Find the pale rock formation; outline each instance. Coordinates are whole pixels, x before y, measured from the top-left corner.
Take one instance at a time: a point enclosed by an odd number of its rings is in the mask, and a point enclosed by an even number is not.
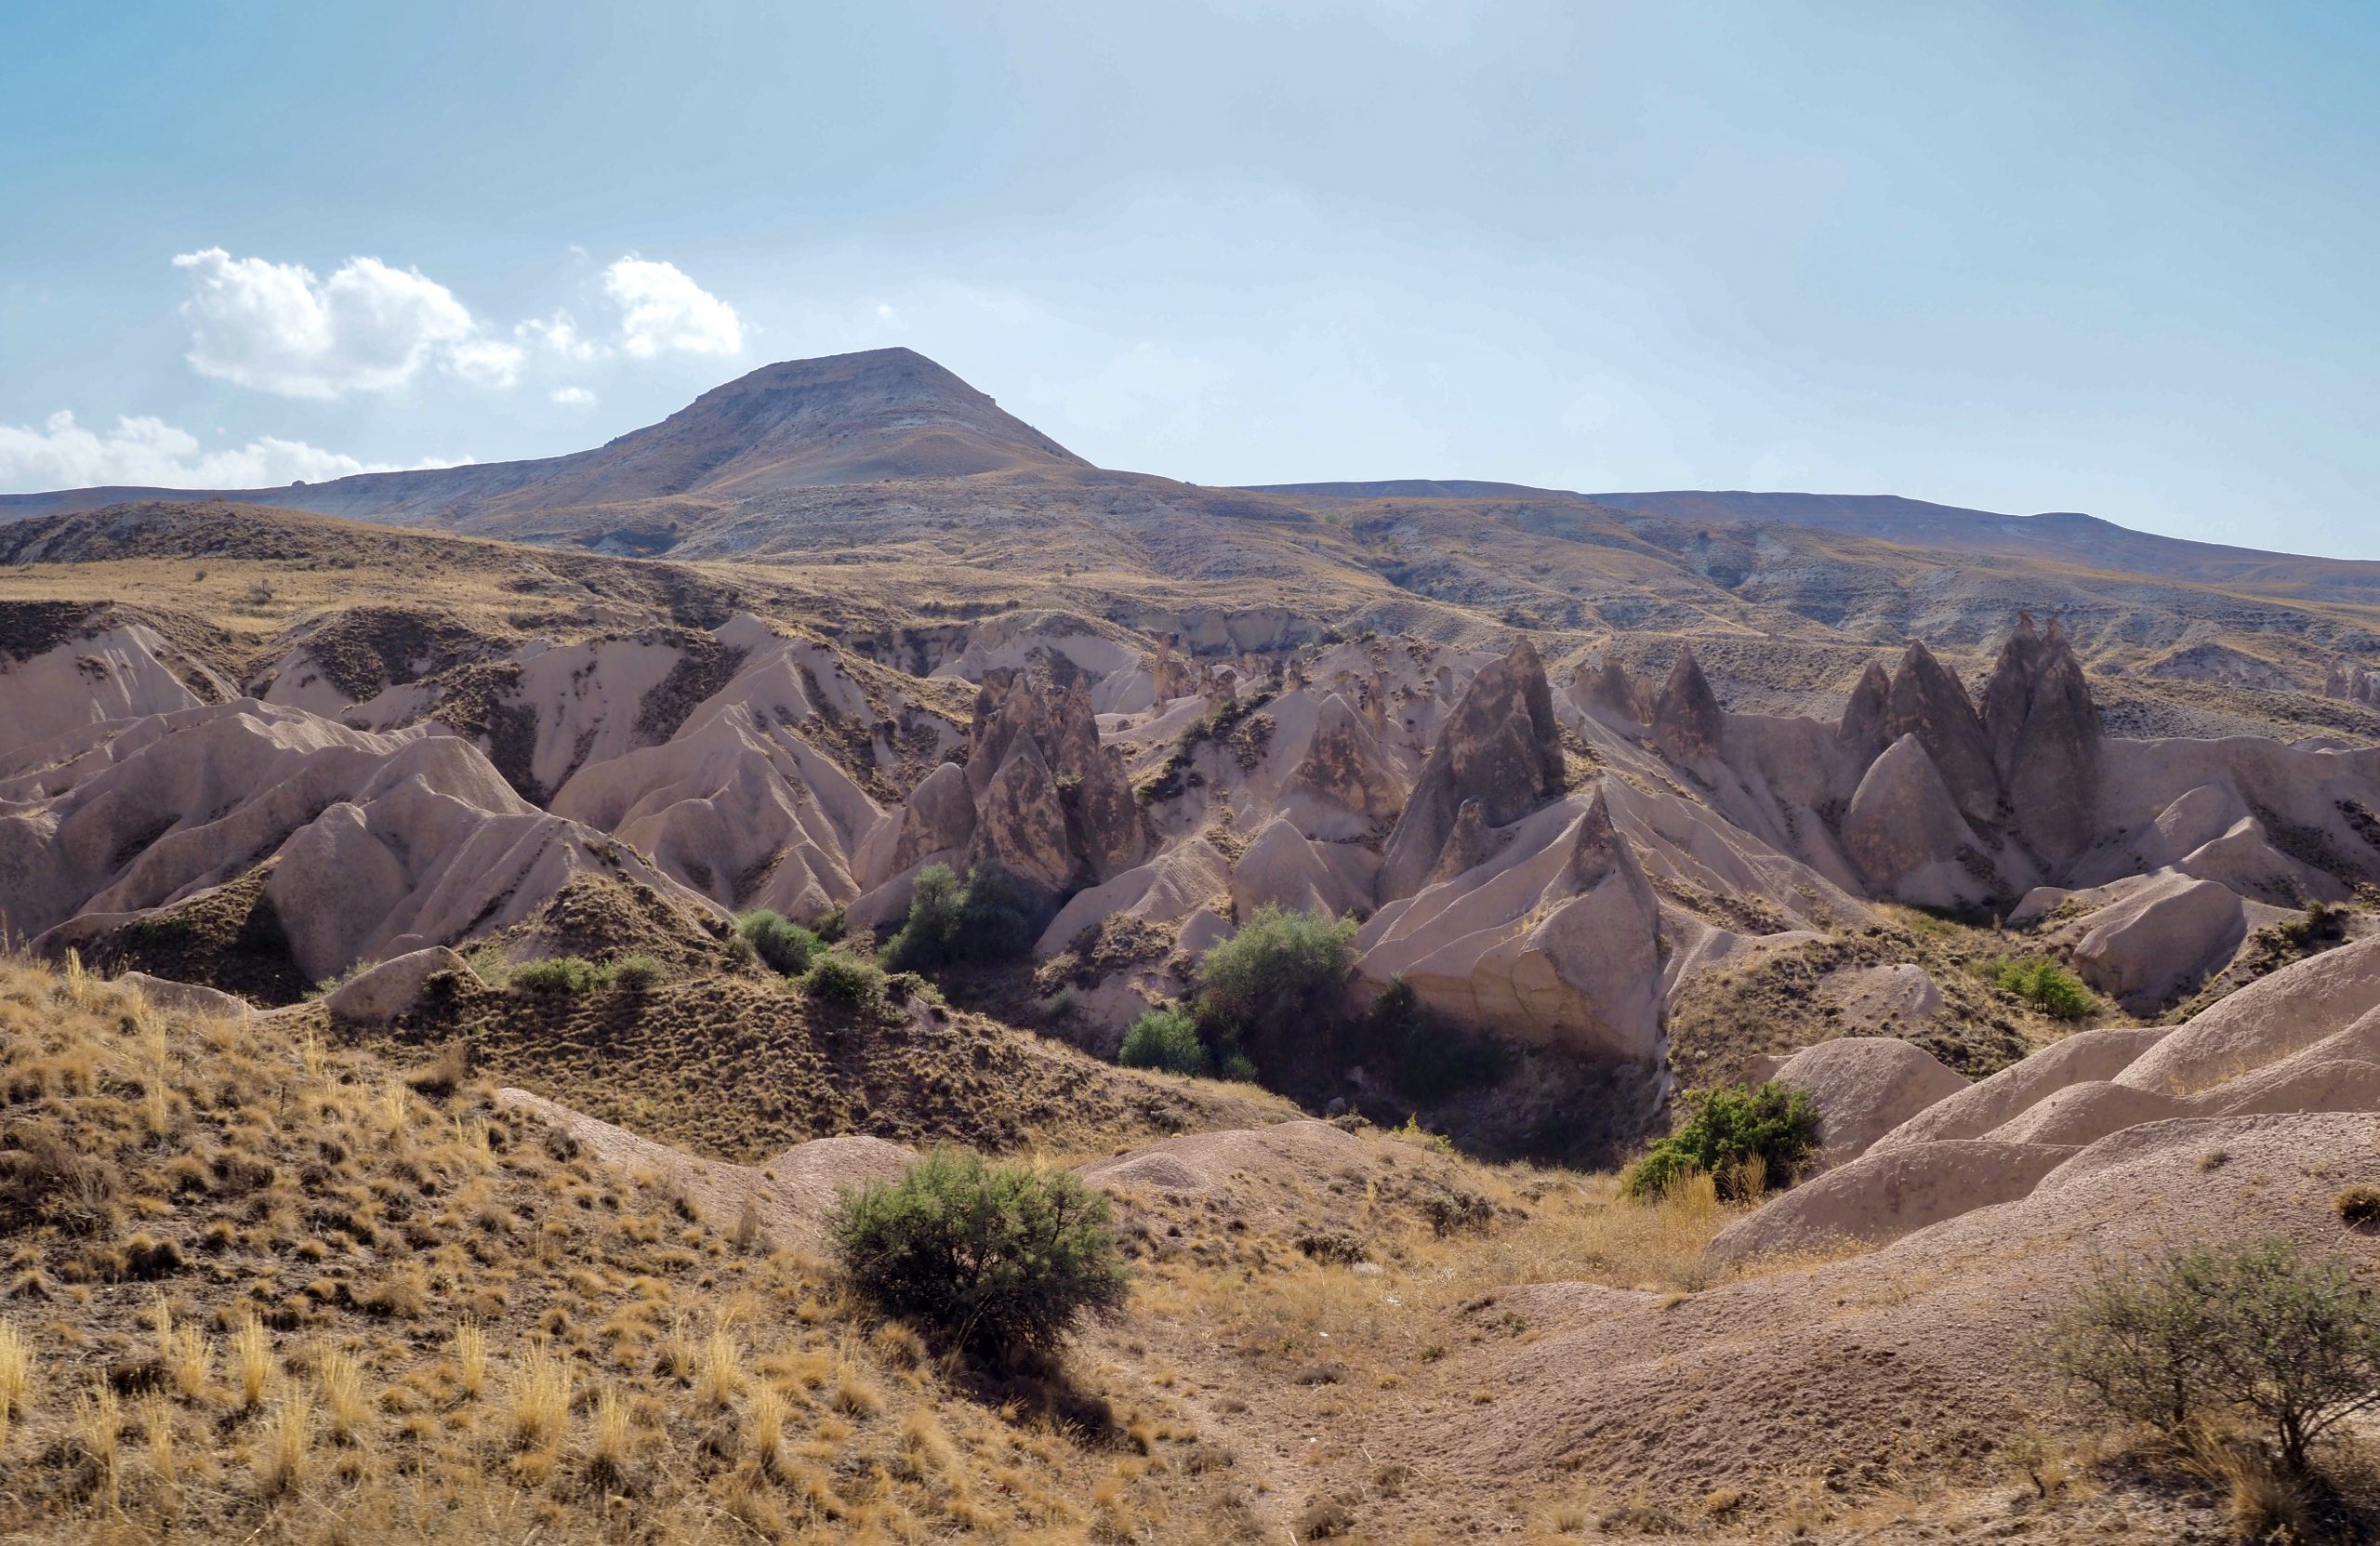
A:
[[[1506,826],[1559,794],[1566,779],[1558,728],[1542,664],[1525,637],[1503,660],[1485,665],[1463,690],[1441,731],[1385,849],[1378,893],[1384,902],[1411,895],[1434,870],[1464,801],[1477,799],[1483,823],[1491,826]]]
[[[1852,798],[1841,827],[1845,853],[1876,892],[1908,903],[1946,907],[1978,903],[1998,890],[1996,871],[1918,734],[1903,733],[1866,772]]]
[[[2006,641],[1986,689],[1982,722],[2019,835],[2041,858],[2055,865],[2070,860],[2097,839],[2101,726],[2084,678],[2058,620],[2053,618],[2046,636],[2036,635],[2030,617],[2021,615],[2017,627]]]
[[[757,717],[750,703],[721,694],[665,745],[641,748],[580,770],[553,799],[551,810],[615,835],[681,883],[726,907],[762,906],[806,919],[859,894],[860,850],[890,818],[844,770],[774,716]]]
[[[1210,908],[1202,907],[1193,911],[1183,921],[1177,938],[1177,949],[1195,962],[1236,932],[1234,926],[1226,919]]]
[[[2239,990],[2178,1028],[2081,1033],[1924,1109],[1876,1142],[1863,1156],[1771,1201],[1713,1241],[1716,1261],[1885,1242],[1949,1224],[1945,1221],[2024,1196],[2055,1212],[2061,1198],[2124,1195],[2105,1185],[2148,1156],[2208,1172],[2208,1155],[2224,1154],[2220,1173],[2228,1174],[2242,1149],[2275,1132],[2320,1130],[2334,1156],[2346,1130],[2323,1119],[2336,1112],[2369,1128],[2369,1113],[2380,1100],[2380,940],[2365,940],[2307,958]]]
[[[2351,943],[2295,963],[2247,985],[2197,1014],[2115,1077],[2125,1085],[2179,1095],[2193,1094],[2312,1046],[2380,1006],[2380,937]]]
[[[1139,863],[1147,846],[1132,792],[1119,760],[1101,744],[1086,680],[1078,676],[1064,691],[1038,685],[1016,669],[985,671],[977,701],[966,774],[978,811],[969,863],[996,862],[1054,892],[1077,881],[1102,882]]]
[[[991,863],[1053,893],[1064,888],[1076,872],[1075,858],[1069,848],[1066,815],[1058,784],[1037,744],[1027,737],[1011,742],[999,765],[975,791],[979,812],[968,854],[968,867]]]
[[[1988,1135],[1998,1142],[2073,1146],[2086,1145],[2124,1128],[2190,1113],[2187,1103],[2179,1098],[2109,1081],[2083,1081],[2055,1090]]]
[[[1384,907],[1357,935],[1358,975],[1376,989],[1401,975],[1423,1002],[1459,1021],[1520,1039],[1625,1061],[1651,1060],[1661,1047],[1661,963],[1658,941],[1660,907],[1628,843],[1614,827],[1603,789],[1580,808],[1571,801],[1537,813],[1489,864]]]
[[[121,984],[133,987],[157,1008],[174,1012],[206,1018],[243,1018],[250,1012],[251,1006],[238,996],[203,985],[157,977],[136,971],[125,972],[114,980]]]
[[[2246,935],[2248,918],[2239,895],[2221,884],[2168,871],[2131,889],[2120,901],[2093,914],[2072,954],[2078,972],[2093,986],[2130,1005],[2146,1008],[2165,1001],[2228,960]]]
[[[1982,1136],[2010,1121],[2056,1091],[2074,1084],[2112,1079],[2168,1033],[2163,1027],[2082,1030],[1923,1109],[1878,1140],[1872,1147],[1878,1149]]]
[[[1942,1010],[1945,1001],[1938,986],[1922,967],[1908,962],[1837,971],[1821,987],[1821,994],[1839,1008],[1844,1024],[1867,1030],[1917,1025]]]
[[[1884,726],[1892,682],[1879,664],[1870,661],[1857,682],[1837,726],[1837,737],[1864,766],[1881,754],[1890,743],[1884,735]]]
[[[1888,746],[1912,734],[1924,748],[1962,813],[1971,820],[1995,821],[2001,813],[2000,780],[1984,726],[1963,685],[1919,642],[1911,642],[1891,682],[1880,733]]]
[[[1679,762],[1692,762],[1715,756],[1721,747],[1725,715],[1690,645],[1682,651],[1654,703],[1651,722],[1654,740],[1665,755]]]
[[[536,811],[492,809],[450,791],[440,764],[477,751],[450,737],[414,742],[347,800],[333,804],[284,842],[264,889],[282,922],[298,969],[310,979],[330,978],[359,961],[377,960],[498,930],[522,921],[579,875],[605,876],[645,885],[667,898],[694,924],[706,917],[724,920],[727,911],[660,873],[627,847],[576,822]]]
[[[460,955],[441,945],[395,957],[362,972],[334,990],[324,1000],[326,1009],[337,1019],[384,1024],[410,1012],[419,1005],[429,979],[441,972],[452,973],[459,984],[482,986],[476,973]]]
[[[1713,1264],[1730,1265],[1758,1258],[1829,1253],[1851,1246],[1878,1246],[1987,1206],[2024,1198],[2077,1150],[2048,1145],[1968,1139],[1871,1152],[1776,1197],[1753,1213],[1722,1229],[1706,1250]]]
[[[57,644],[20,659],[0,651],[0,756],[93,724],[188,708],[236,695],[222,677],[172,647],[153,627],[114,608],[95,608]]]
[[[1570,689],[1570,699],[1582,709],[1602,714],[1625,726],[1644,722],[1649,712],[1617,654],[1606,654],[1593,669],[1582,662],[1575,671]]]
[[[973,837],[976,818],[973,799],[965,769],[956,762],[943,762],[914,787],[900,815],[898,837],[891,863],[894,871],[906,871],[929,856],[966,848]]]
[[[1380,745],[1373,729],[1336,693],[1322,699],[1303,753],[1289,775],[1280,797],[1280,812],[1306,837],[1330,842],[1362,838],[1399,814],[1407,800],[1407,781]]]
[[[1929,1106],[1967,1088],[1967,1080],[1923,1050],[1902,1039],[1884,1037],[1843,1037],[1803,1049],[1785,1061],[1772,1076],[1776,1081],[1807,1090],[1821,1117],[1821,1160],[1837,1166],[1859,1156],[1884,1134]]]
[[[1214,846],[1202,838],[1192,839],[1099,886],[1079,892],[1067,901],[1043,932],[1033,952],[1043,959],[1068,948],[1078,935],[1110,917],[1135,917],[1158,925],[1183,921],[1228,889],[1232,868]]]
[[[1287,818],[1276,818],[1258,831],[1232,869],[1230,891],[1236,915],[1244,922],[1259,906],[1272,905],[1285,911],[1342,916],[1355,911],[1368,893],[1369,852],[1354,845],[1320,844],[1304,838]]]

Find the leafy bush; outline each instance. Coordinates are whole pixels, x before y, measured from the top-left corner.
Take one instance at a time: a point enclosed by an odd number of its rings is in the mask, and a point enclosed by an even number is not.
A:
[[[1820,1117],[1806,1090],[1771,1081],[1756,1087],[1723,1088],[1699,1094],[1694,1115],[1681,1130],[1654,1143],[1625,1178],[1625,1195],[1642,1200],[1659,1196],[1674,1180],[1695,1171],[1710,1174],[1723,1196],[1739,1200],[1792,1177],[1818,1146]]]
[[[1387,1075],[1401,1090],[1423,1099],[1458,1092],[1494,1081],[1506,1068],[1506,1051],[1492,1039],[1448,1024],[1421,1002],[1413,989],[1401,977],[1394,980],[1353,1027],[1348,1050],[1353,1059]]]
[[[2309,952],[2324,945],[2344,940],[2349,910],[2343,906],[2329,905],[2319,900],[2308,902],[2298,918],[2285,921],[2277,926],[2277,932],[2286,945],[2302,952]]]
[[[1117,1060],[1128,1066],[1160,1069],[1183,1075],[1204,1075],[1211,1071],[1212,1060],[1191,1011],[1178,1005],[1144,1013],[1126,1033]]]
[[[661,965],[654,957],[640,954],[620,958],[612,963],[609,970],[610,979],[614,985],[627,992],[640,994],[647,992],[659,983],[662,973]]]
[[[963,885],[947,866],[935,864],[919,872],[911,905],[904,924],[879,954],[887,970],[923,971],[959,962],[1012,960],[1023,957],[1031,947],[1039,913],[1038,898],[1025,883],[998,865],[977,865]]]
[[[575,996],[588,992],[601,982],[602,974],[594,965],[579,957],[562,957],[530,962],[517,967],[511,974],[510,986],[543,996]]]
[[[831,950],[821,953],[801,981],[805,993],[815,998],[852,1007],[875,1004],[883,1000],[886,976],[875,964],[845,953]]]
[[[825,945],[818,935],[795,924],[774,911],[760,910],[739,915],[738,935],[748,943],[760,960],[782,975],[797,978],[807,971]]]
[[[2109,1411],[2179,1435],[2198,1418],[2222,1412],[2244,1413],[2264,1427],[2286,1475],[2307,1473],[2310,1445],[2343,1420],[2380,1403],[2380,1298],[2347,1256],[2310,1256],[2284,1238],[2240,1246],[2188,1249],[2131,1271],[2107,1271],[2073,1302],[2052,1339],[2053,1360],[2073,1383]]]
[[[1987,982],[2029,1002],[2057,1020],[2081,1021],[2097,1010],[2098,1002],[2080,979],[2046,958],[2026,960],[1999,959],[1984,963],[1979,970]]]
[[[847,908],[838,904],[821,915],[814,927],[814,932],[822,942],[832,944],[843,938],[847,929]]]
[[[1334,919],[1325,915],[1284,911],[1272,904],[1261,906],[1235,935],[1213,947],[1201,962],[1197,982],[1201,1021],[1218,1050],[1236,1049],[1243,1041],[1276,1046],[1301,1030],[1336,1020],[1341,994],[1353,961],[1352,943],[1357,927],[1352,919]]]
[[[1129,1280],[1105,1197],[1068,1174],[989,1163],[972,1153],[945,1150],[921,1157],[899,1182],[844,1192],[826,1227],[844,1270],[854,1285],[885,1310],[935,1329],[964,1352],[978,1354],[1054,1348],[1083,1314],[1121,1307]]]

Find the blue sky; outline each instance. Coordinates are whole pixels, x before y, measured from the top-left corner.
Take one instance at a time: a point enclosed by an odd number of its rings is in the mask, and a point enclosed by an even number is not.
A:
[[[2380,8],[2366,5],[1562,4],[1353,0],[658,5],[424,2],[396,7],[233,4],[20,7],[0,70],[0,488],[107,481],[272,481],[367,466],[548,455],[600,443],[762,362],[898,343],[929,353],[1092,460],[1211,482],[1414,476],[1489,478],[1586,489],[1730,487],[1897,493],[2006,510],[2082,509],[2175,535],[2380,558],[2380,309],[2370,276],[2380,242]]]

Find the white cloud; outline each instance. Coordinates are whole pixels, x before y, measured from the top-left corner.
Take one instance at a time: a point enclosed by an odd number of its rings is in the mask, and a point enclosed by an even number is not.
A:
[[[191,365],[203,375],[283,396],[332,400],[351,391],[387,391],[403,386],[433,361],[473,384],[508,388],[517,380],[523,352],[517,346],[485,337],[467,308],[445,287],[413,269],[396,269],[372,257],[352,258],[324,281],[305,267],[255,258],[236,258],[218,246],[175,257],[174,265],[190,271],[192,292],[181,309],[192,328]]]
[[[576,322],[569,311],[558,310],[550,320],[531,319],[516,325],[515,336],[525,343],[569,360],[588,361],[607,356],[611,351],[610,346],[601,341],[588,338],[579,331]]]
[[[555,390],[550,395],[552,402],[568,406],[585,406],[592,404],[598,400],[593,392],[581,387],[570,386]]]
[[[71,411],[52,414],[40,429],[0,425],[0,488],[10,492],[114,485],[196,488],[262,488],[301,480],[312,482],[364,472],[400,469],[390,464],[374,464],[300,443],[265,435],[238,447],[203,453],[198,437],[152,416],[123,416],[105,433],[77,425]],[[438,467],[457,464],[426,459],[413,466]]]
[[[621,348],[632,357],[648,358],[671,350],[707,355],[733,355],[742,349],[742,324],[734,308],[707,291],[673,264],[628,257],[614,262],[604,272],[605,291],[621,311]]]

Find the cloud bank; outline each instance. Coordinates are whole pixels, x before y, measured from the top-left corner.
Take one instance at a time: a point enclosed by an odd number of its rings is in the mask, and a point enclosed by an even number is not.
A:
[[[329,401],[353,391],[382,392],[404,387],[433,361],[476,385],[509,386],[517,377],[522,352],[517,345],[483,337],[476,320],[450,290],[414,269],[397,269],[371,257],[354,258],[324,280],[303,266],[253,258],[235,258],[219,246],[177,256],[172,262],[189,272],[192,291],[181,309],[192,330],[189,362],[201,375],[278,395]]]
[[[324,279],[300,264],[235,257],[220,246],[178,255],[171,261],[188,273],[192,291],[181,309],[192,333],[188,361],[202,376],[286,397],[331,401],[353,392],[389,392],[406,387],[426,371],[437,370],[479,388],[502,390],[516,387],[533,356],[581,363],[620,354],[645,361],[669,352],[724,357],[741,352],[744,324],[734,307],[704,288],[674,264],[630,256],[612,263],[602,273],[602,292],[618,312],[617,333],[610,339],[588,336],[567,310],[517,324],[507,337],[486,327],[450,289],[414,268],[400,269],[371,257],[353,257]]]
[[[403,469],[392,464],[370,463],[298,442],[266,435],[237,447],[205,453],[196,435],[154,417],[123,416],[105,433],[77,425],[70,410],[51,415],[40,429],[0,424],[0,490],[10,492],[116,485],[187,488],[263,488],[298,481],[320,482],[358,473]],[[458,464],[427,458],[410,465],[420,469]]]
[[[708,355],[733,355],[742,349],[742,323],[735,311],[669,262],[646,260],[631,256],[615,262],[604,271],[604,291],[621,311],[621,348],[632,357],[650,358],[668,350]]]

